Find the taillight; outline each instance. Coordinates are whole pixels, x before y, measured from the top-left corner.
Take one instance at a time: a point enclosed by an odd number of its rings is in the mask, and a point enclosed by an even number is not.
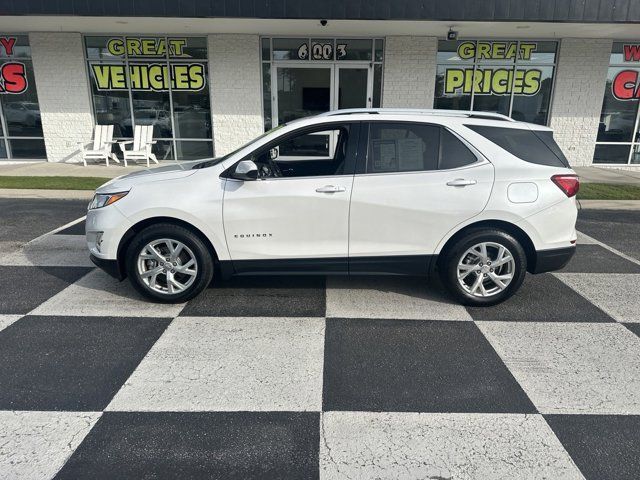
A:
[[[579,177],[576,175],[571,175],[559,174],[557,175],[552,175],[551,180],[569,197],[573,197],[578,193],[580,184],[579,181]]]

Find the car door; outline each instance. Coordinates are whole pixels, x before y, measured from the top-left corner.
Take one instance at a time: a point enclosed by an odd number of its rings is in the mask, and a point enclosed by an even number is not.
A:
[[[260,176],[256,181],[227,180],[224,187],[223,220],[229,253],[237,273],[308,270],[346,272],[348,267],[349,201],[353,184],[359,123],[334,124],[335,123],[289,133],[245,157],[258,165]],[[272,175],[269,158],[272,152],[281,152],[283,157],[274,159],[283,176],[277,177]]]
[[[361,149],[366,151],[366,161],[359,163],[353,186],[350,219],[350,272],[375,271],[424,274],[439,242],[455,226],[480,213],[489,199],[494,177],[493,165],[470,150],[454,133],[441,126],[423,123],[378,121],[369,123],[367,141],[361,141]]]

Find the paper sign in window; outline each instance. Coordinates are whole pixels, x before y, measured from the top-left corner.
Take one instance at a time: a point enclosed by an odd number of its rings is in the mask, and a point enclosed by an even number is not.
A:
[[[424,169],[423,160],[423,141],[420,139],[407,138],[409,139],[401,139],[397,140],[398,147],[397,148],[399,167],[399,171],[416,171]]]
[[[397,145],[395,140],[373,140],[372,144],[373,150],[373,165],[372,172],[380,172],[397,171],[398,165]]]

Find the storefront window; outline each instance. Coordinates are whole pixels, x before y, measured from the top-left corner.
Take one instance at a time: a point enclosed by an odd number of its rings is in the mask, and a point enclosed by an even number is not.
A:
[[[598,131],[596,147],[594,157],[594,163],[605,164],[636,164],[640,163],[639,109],[640,99],[640,90],[638,86],[640,78],[640,43],[624,42],[615,42],[612,49]]]
[[[24,35],[0,35],[0,159],[46,159],[46,154],[43,136],[39,104],[36,89],[28,37]]]
[[[381,106],[384,47],[384,39],[324,38],[261,38],[264,125],[265,131],[280,124],[302,117],[340,108],[377,108]]]
[[[155,144],[152,149],[159,159],[193,160],[213,156],[212,134],[206,39],[199,37],[140,37],[94,36],[85,38],[86,54],[90,78],[95,119],[98,124],[114,124],[114,135],[119,139],[132,138],[135,125],[153,125]]]
[[[557,42],[461,40],[463,41],[440,41],[438,46],[435,100],[435,108],[497,112],[509,116],[517,120],[541,124],[547,124],[554,73]]]

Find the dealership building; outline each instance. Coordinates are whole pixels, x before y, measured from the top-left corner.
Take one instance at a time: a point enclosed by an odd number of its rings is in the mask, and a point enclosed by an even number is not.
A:
[[[113,125],[116,139],[131,139],[135,125],[154,125],[154,152],[159,160],[189,160],[222,155],[271,128],[294,119],[334,109],[367,107],[471,110],[503,113],[515,119],[553,127],[556,139],[572,164],[640,168],[640,0],[631,0],[341,0],[176,0],[86,1],[0,0],[0,162],[31,161],[80,162],[79,143],[91,140],[95,124]]]

